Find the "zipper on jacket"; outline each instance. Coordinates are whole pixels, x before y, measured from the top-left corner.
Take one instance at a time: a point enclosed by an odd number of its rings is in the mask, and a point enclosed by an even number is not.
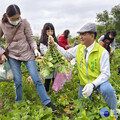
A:
[[[88,80],[88,84],[89,82],[88,71],[88,61],[87,63],[85,58],[86,70],[86,72]],[[82,53],[83,54],[82,50],[80,48],[80,50]]]

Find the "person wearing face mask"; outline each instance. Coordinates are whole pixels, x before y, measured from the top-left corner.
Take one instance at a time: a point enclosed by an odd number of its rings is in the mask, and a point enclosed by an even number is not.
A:
[[[52,108],[53,113],[55,110],[56,112],[56,107],[52,104],[50,99],[47,95],[43,84],[38,74],[37,67],[35,61],[35,56],[40,56],[40,54],[38,50],[37,49],[37,45],[33,37],[32,31],[29,23],[26,19],[22,19],[21,16],[20,8],[16,5],[13,4],[9,6],[8,7],[5,14],[4,14],[0,23],[0,38],[4,35],[6,43],[8,47],[9,54],[8,55],[8,59],[7,58],[4,54],[5,51],[0,46],[0,56],[3,61],[7,60],[9,61],[13,74],[14,78],[15,90],[16,96],[15,103],[18,103],[22,101],[22,85],[21,66],[21,62],[23,62],[26,66],[30,74],[35,86],[38,93],[41,101],[43,105]],[[18,25],[19,27],[11,42],[11,38],[15,32]],[[10,41],[11,43],[10,45],[9,46]]]
[[[21,20],[22,19],[18,19],[20,20],[14,21],[9,20],[9,22],[10,24],[15,26],[19,24]]]

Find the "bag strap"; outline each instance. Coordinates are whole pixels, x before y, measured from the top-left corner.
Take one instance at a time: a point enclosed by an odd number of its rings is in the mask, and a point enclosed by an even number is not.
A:
[[[21,25],[18,25],[10,41],[10,42],[7,47],[8,48],[12,42],[15,36],[15,35],[17,32],[20,26]]]

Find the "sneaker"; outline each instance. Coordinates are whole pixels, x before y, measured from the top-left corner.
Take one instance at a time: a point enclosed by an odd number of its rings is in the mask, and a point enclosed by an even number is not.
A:
[[[52,112],[56,112],[57,110],[57,109],[51,102],[49,103],[45,106],[52,109]]]

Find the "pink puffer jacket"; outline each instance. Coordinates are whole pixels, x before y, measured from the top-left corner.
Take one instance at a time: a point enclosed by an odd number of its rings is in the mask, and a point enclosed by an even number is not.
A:
[[[35,59],[34,51],[32,51],[36,48],[37,48],[36,42],[33,38],[32,30],[31,29],[30,25],[26,19],[22,19],[20,25],[20,26],[12,42],[8,48],[9,52],[9,57],[13,58],[17,60],[26,61]],[[13,35],[15,32],[16,26],[13,26],[8,23],[4,23],[0,22],[0,40],[3,35],[4,35],[6,42],[7,46],[9,43],[9,42],[13,36]],[[0,57],[3,53],[3,49],[2,51],[0,47]]]

